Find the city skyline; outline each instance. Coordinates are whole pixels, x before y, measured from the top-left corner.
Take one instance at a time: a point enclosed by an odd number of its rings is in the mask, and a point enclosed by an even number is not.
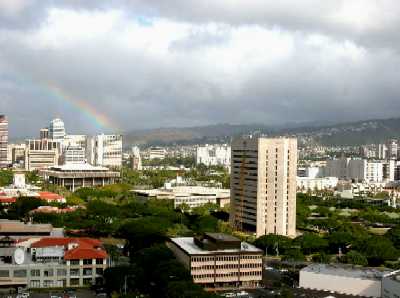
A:
[[[92,1],[57,2],[20,0],[0,2],[0,49],[0,110],[10,118],[10,136],[31,136],[41,124],[57,117],[64,119],[71,131],[85,131],[92,133],[163,127],[197,126],[218,123],[254,123],[279,124],[288,122],[339,121],[395,117],[400,106],[396,75],[399,61],[397,38],[399,4],[394,1],[332,1],[325,3],[310,0],[293,3],[289,1],[238,1],[234,5],[226,1],[198,3],[193,1],[174,1],[167,6],[161,1],[116,1],[104,4]]]

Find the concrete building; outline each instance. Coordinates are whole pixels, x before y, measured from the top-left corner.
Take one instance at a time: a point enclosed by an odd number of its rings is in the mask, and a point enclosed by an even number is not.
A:
[[[18,239],[18,238],[31,237],[50,237],[63,236],[64,232],[63,229],[56,229],[50,224],[38,224],[26,223],[16,220],[0,219],[0,238],[5,236],[12,237]]]
[[[205,236],[172,238],[171,241],[167,244],[178,260],[189,270],[194,282],[207,288],[252,288],[260,286],[262,281],[262,258],[263,252],[255,247],[232,236],[218,233],[206,233]]]
[[[256,138],[248,137],[235,139],[232,143],[231,192],[231,205],[230,222],[236,229],[254,232],[257,237],[268,234],[291,236],[296,236],[296,191],[297,185],[296,181],[297,165],[297,140],[290,138]]]
[[[85,149],[87,146],[87,136],[85,135],[66,135],[63,141],[63,147],[73,146],[77,146]]]
[[[314,178],[304,177],[297,177],[297,189],[302,192],[312,191],[316,190],[320,191],[321,190],[333,190],[338,185],[338,181],[339,181],[337,177]]]
[[[115,183],[119,180],[120,176],[120,172],[112,171],[105,167],[93,166],[89,164],[69,164],[61,166],[52,167],[47,170],[40,171],[40,175],[44,177],[45,180],[52,184],[59,185],[67,188],[68,190],[73,191],[81,187],[91,187],[102,186]]]
[[[98,166],[113,167],[122,167],[122,135],[107,135],[101,134],[88,139],[87,146],[87,159],[90,164]]]
[[[39,170],[58,165],[59,161],[60,143],[57,141],[44,139],[42,140],[26,140],[25,161],[25,170],[30,171]]]
[[[167,152],[165,148],[159,147],[151,147],[144,152],[144,158],[148,160],[157,159],[161,159],[159,160],[165,159]]]
[[[0,287],[50,288],[73,287],[79,287],[100,284],[103,279],[103,272],[108,266],[108,256],[99,240],[90,238],[64,238],[66,237],[32,238],[22,239],[17,241],[9,237],[0,239],[1,246],[0,249]]]
[[[9,144],[9,150],[11,153],[10,160],[10,164],[14,165],[23,166],[25,161],[25,155],[26,145],[24,144]]]
[[[143,169],[142,165],[142,161],[140,153],[140,151],[139,147],[135,146],[133,147],[132,148],[132,153],[130,159],[131,157],[131,167],[133,170],[137,170],[140,171]]]
[[[66,134],[64,122],[61,119],[57,118],[51,121],[48,129],[48,133],[49,139],[63,141]]]
[[[231,163],[231,147],[225,144],[223,145],[209,145],[201,146],[197,147],[196,152],[196,165],[203,164],[207,166],[218,166],[230,167]]]
[[[42,128],[44,129],[40,129],[40,139],[42,140],[51,138],[49,136],[49,129],[47,128]]]
[[[387,152],[387,159],[397,159],[398,157],[398,140],[396,139],[391,139],[386,142]]]
[[[342,159],[338,159],[328,160],[326,170],[326,176],[331,177],[336,177],[342,180],[350,180],[350,179],[361,182],[363,181],[370,182],[382,182],[384,176],[383,167],[384,163],[381,161],[377,161],[362,159],[340,158]]]
[[[68,145],[68,146],[64,148],[62,156],[62,164],[83,164],[87,161],[86,160],[85,148],[75,145]]]
[[[0,168],[4,168],[8,167],[8,120],[6,116],[4,115],[0,115]]]
[[[388,154],[387,153],[388,150],[386,144],[377,144],[376,149],[377,150],[375,155],[376,155],[377,160],[378,159],[387,159]]]
[[[398,270],[384,276],[382,280],[382,298],[399,298],[400,296],[400,270]]]
[[[358,268],[350,266],[340,265],[312,264],[300,270],[300,281],[299,286],[303,288],[335,292],[341,294],[369,297],[381,297],[381,283],[383,276],[391,272],[389,271],[368,268]]]
[[[207,203],[217,204],[222,207],[229,203],[230,199],[230,189],[222,189],[209,187],[199,186],[168,186],[161,189],[143,190],[133,190],[133,191],[139,199],[145,200],[152,199],[164,199],[173,201],[174,205],[174,208],[178,208],[181,204],[187,205],[190,209],[201,206]]]

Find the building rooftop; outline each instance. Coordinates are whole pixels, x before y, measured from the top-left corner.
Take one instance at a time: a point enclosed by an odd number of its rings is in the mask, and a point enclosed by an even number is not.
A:
[[[29,234],[30,233],[49,233],[53,230],[53,226],[50,224],[35,224],[25,223],[20,221],[14,220],[0,219],[0,234],[11,234],[15,233],[16,234],[25,233]]]
[[[83,163],[79,164],[68,164],[60,166],[51,167],[50,170],[59,171],[109,171],[109,169],[105,167],[97,166],[93,166],[87,163]]]
[[[188,254],[191,255],[201,255],[219,253],[246,252],[262,253],[262,251],[254,246],[245,242],[241,242],[240,249],[227,249],[209,250],[203,249],[195,244],[193,237],[179,237],[175,238],[171,238],[171,241],[178,246]],[[236,238],[231,236],[227,236],[228,241]]]
[[[357,267],[352,265],[336,264],[311,264],[300,271],[318,273],[328,275],[349,277],[350,278],[354,278],[374,280],[381,280],[383,276],[389,274],[391,271],[387,269],[369,268],[365,268]]]

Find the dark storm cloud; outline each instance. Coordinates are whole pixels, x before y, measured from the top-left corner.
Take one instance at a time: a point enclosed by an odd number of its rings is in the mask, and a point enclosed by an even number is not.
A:
[[[18,0],[19,5],[9,7],[0,14],[0,109],[10,115],[15,133],[21,135],[34,134],[54,116],[63,117],[69,129],[74,132],[97,131],[102,128],[95,127],[79,109],[50,94],[47,89],[49,85],[55,86],[74,99],[86,101],[125,130],[150,127],[196,125],[225,122],[238,123],[284,123],[294,121],[335,120],[350,120],[397,116],[400,107],[398,82],[400,59],[396,31],[400,28],[396,17],[400,5],[392,1],[347,1],[273,1],[227,1],[179,1],[48,1]],[[0,8],[7,4],[0,0]]]

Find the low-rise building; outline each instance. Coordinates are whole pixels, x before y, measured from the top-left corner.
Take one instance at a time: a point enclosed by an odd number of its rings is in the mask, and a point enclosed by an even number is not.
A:
[[[45,180],[52,184],[59,185],[67,188],[68,190],[73,191],[81,187],[90,187],[103,186],[116,183],[120,177],[120,172],[116,171],[112,171],[105,167],[95,166],[88,164],[69,164],[64,166],[53,167],[47,170],[40,171],[40,175],[44,177]]]
[[[133,191],[139,199],[147,200],[152,198],[155,199],[163,199],[172,200],[174,204],[174,208],[176,208],[183,204],[188,206],[190,209],[201,206],[207,203],[220,204],[221,208],[222,207],[227,204],[230,199],[230,190],[226,189],[198,186],[172,186],[166,185],[166,187],[160,189],[142,190],[133,190]]]
[[[208,145],[203,146],[199,146],[196,151],[196,165],[203,164],[207,166],[215,166],[220,165],[229,168],[231,164],[231,147],[226,144],[222,145],[217,144],[215,145]]]
[[[63,237],[37,238],[28,238],[17,240],[7,237],[0,239],[2,244],[0,248],[0,287],[7,287],[48,288],[57,287],[79,287],[92,285],[102,283],[104,270],[108,267],[108,256],[100,241],[96,239],[86,238],[67,238]]]
[[[194,282],[208,288],[251,288],[260,286],[262,281],[262,261],[263,251],[257,248],[232,236],[218,233],[206,233],[204,236],[172,238],[168,245],[179,261],[189,270]]]
[[[337,177],[314,178],[305,177],[297,177],[297,189],[304,192],[318,190],[332,190],[337,186],[338,182],[339,181]]]
[[[16,220],[0,219],[0,236],[7,236],[15,238],[24,237],[40,237],[61,236],[65,235],[63,229],[56,229],[50,224],[38,224],[26,223]]]
[[[342,265],[313,264],[303,268],[300,272],[300,281],[299,286],[302,288],[312,289],[324,291],[330,291],[342,294],[369,297],[381,297],[381,283],[384,276],[391,272],[387,270],[381,270],[373,268],[364,268]]]

